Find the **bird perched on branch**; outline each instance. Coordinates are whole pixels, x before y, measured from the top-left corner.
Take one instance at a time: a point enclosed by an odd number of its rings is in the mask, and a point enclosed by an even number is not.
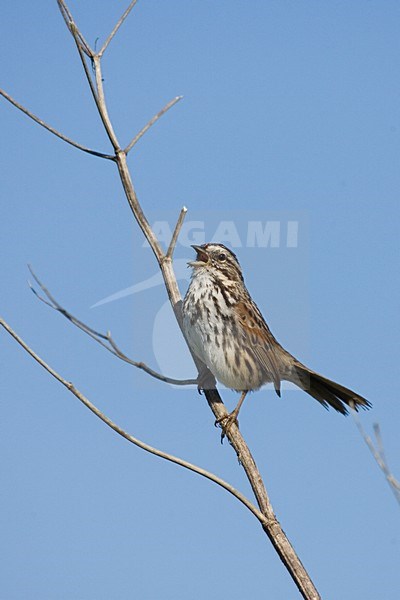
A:
[[[188,263],[193,269],[191,282],[183,302],[183,330],[188,343],[193,352],[223,385],[242,393],[235,410],[221,420],[225,429],[235,422],[247,393],[258,389],[266,383],[273,383],[277,395],[281,396],[281,380],[293,382],[328,409],[328,405],[345,416],[348,412],[347,407],[358,408],[370,408],[370,404],[366,399],[347,388],[313,371],[299,361],[282,347],[273,336],[260,311],[252,299],[244,283],[241,267],[235,254],[222,244],[209,243],[199,246],[192,246],[196,252],[196,259]]]

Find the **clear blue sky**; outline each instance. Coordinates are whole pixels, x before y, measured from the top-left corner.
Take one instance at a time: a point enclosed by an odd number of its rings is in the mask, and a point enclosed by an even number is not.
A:
[[[247,284],[279,341],[313,368],[369,397],[374,409],[361,415],[366,430],[379,421],[392,471],[400,478],[399,331],[399,286],[398,273],[400,109],[400,7],[397,1],[348,1],[140,1],[104,58],[105,87],[115,130],[125,144],[170,98],[182,93],[185,98],[144,137],[130,158],[133,179],[149,219],[171,225],[185,203],[189,228],[176,253],[182,294],[186,290],[190,239],[211,238],[224,221],[243,267]],[[208,598],[295,600],[299,595],[254,518],[230,496],[206,481],[135,449],[95,418],[2,332],[0,343],[2,416],[0,437],[1,533],[0,600],[91,600],[137,598],[142,600]],[[232,449],[221,444],[206,402],[194,389],[174,390],[121,363],[36,300],[27,285],[27,263],[31,263],[58,299],[79,317],[103,331],[110,329],[126,352],[170,374],[186,378],[195,374],[171,320],[162,286],[142,284],[157,270],[128,209],[114,165],[84,154],[60,142],[1,99],[0,106],[1,138],[1,313],[35,350],[125,429],[152,444],[208,468],[251,495]],[[324,599],[398,599],[400,552],[399,508],[352,420],[324,410],[302,391],[285,390],[282,399],[266,388],[247,399],[239,422],[266,482],[277,515]],[[45,120],[83,144],[106,152],[110,150],[84,81],[76,51],[53,0],[33,4],[27,0],[4,3],[0,10],[0,86]],[[105,39],[127,2],[74,2],[69,5],[90,44]],[[268,224],[273,232],[266,247],[250,244],[247,233],[251,222]],[[92,308],[102,299],[136,285],[137,292]],[[293,248],[287,242],[288,222],[297,222],[298,238]],[[221,392],[230,409],[238,399],[232,391]]]

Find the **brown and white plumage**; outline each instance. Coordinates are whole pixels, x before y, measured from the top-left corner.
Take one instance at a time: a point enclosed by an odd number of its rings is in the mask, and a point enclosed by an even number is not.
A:
[[[326,407],[330,406],[342,414],[347,414],[349,406],[368,408],[370,404],[366,399],[347,388],[316,373],[301,363],[283,348],[276,340],[246,288],[239,263],[234,253],[222,244],[209,243],[201,246],[193,246],[197,254],[196,260],[189,263],[193,270],[192,279],[183,303],[183,328],[188,342],[193,352],[202,360],[217,379],[227,387],[243,393],[238,406],[233,413],[235,418],[247,392],[259,389],[262,385],[272,382],[279,397],[281,381],[286,380],[294,383]]]

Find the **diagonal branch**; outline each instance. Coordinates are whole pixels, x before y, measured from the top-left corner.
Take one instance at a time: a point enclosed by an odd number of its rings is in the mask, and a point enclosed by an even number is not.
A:
[[[376,440],[376,447],[374,444],[370,436],[366,432],[363,427],[357,412],[353,408],[351,412],[356,425],[361,435],[368,447],[376,462],[383,473],[398,503],[400,504],[400,483],[390,471],[386,458],[379,424],[375,423],[373,427]]]
[[[98,111],[100,111],[97,90],[92,78],[92,74],[89,69],[85,55],[79,40],[79,31],[74,23],[70,28],[71,35],[72,35],[83,67],[86,78]],[[92,67],[93,65],[93,58],[94,57],[90,56],[90,60],[92,61]]]
[[[72,16],[66,4],[63,0],[57,0],[61,12],[65,22],[74,39],[85,73],[88,82],[98,111],[104,127],[111,143],[115,151],[118,151],[120,148],[108,114],[104,93],[103,80],[101,69],[101,57],[94,53],[83,37]],[[94,84],[84,54],[90,58],[94,69],[96,86]]]
[[[63,18],[66,25],[72,34],[74,36],[74,30],[77,31],[77,42],[84,53],[90,58],[94,57],[94,53],[87,42],[82,34],[76,26],[71,12],[66,4],[63,0],[57,0],[58,6]]]
[[[151,446],[126,432],[103,413],[78,390],[73,384],[62,377],[29,347],[23,339],[0,317],[0,324],[17,342],[23,349],[51,375],[65,387],[90,410],[107,425],[117,433],[138,447],[154,455],[174,463],[198,474],[206,478],[220,486],[231,494],[249,509],[260,522],[263,527],[266,523],[266,518],[245,496],[230,484],[225,481],[214,474],[185,460]]]
[[[104,334],[95,330],[74,316],[62,306],[61,306],[48,289],[40,280],[35,273],[30,265],[27,265],[34,279],[46,297],[41,296],[34,288],[31,284],[29,284],[32,291],[39,300],[48,306],[61,314],[66,318],[74,325],[85,333],[108,351],[125,362],[142,370],[153,377],[168,384],[182,386],[197,385],[197,379],[188,379],[182,380],[165,376],[157,372],[141,361],[135,361],[122,352],[113,339],[110,332]]]
[[[95,74],[97,94],[98,100],[97,104],[100,116],[107,134],[113,147],[116,152],[120,151],[120,147],[110,119],[108,113],[104,92],[103,79],[101,67],[101,59],[97,56],[93,56],[93,63]]]
[[[171,259],[173,255],[179,234],[181,229],[187,212],[187,208],[185,206],[181,209],[170,243],[166,254],[166,258]]]
[[[115,160],[114,156],[102,153],[88,148],[78,143],[61,133],[41,119],[35,115],[30,111],[19,103],[6,92],[0,88],[0,95],[2,96],[13,105],[41,126],[53,134],[69,144],[89,154],[106,159],[111,160]]]
[[[133,147],[150,128],[153,125],[171,108],[184,97],[182,96],[177,96],[166,104],[156,115],[152,117],[149,121],[136,135],[124,150],[125,154],[128,154]]]
[[[119,348],[115,342],[112,338],[110,332],[107,332],[107,339],[110,345],[113,349],[115,351],[114,354],[126,362],[136,367],[145,371],[146,373],[159,380],[172,385],[184,386],[193,385],[198,385],[198,379],[185,379],[185,380],[168,377],[156,372],[145,364],[146,363],[134,361],[125,355]]]
[[[381,460],[382,465],[382,469],[389,484],[399,504],[400,504],[400,483],[394,476],[391,472],[388,465],[385,454],[384,449],[382,437],[379,424],[375,423],[373,427],[377,444],[377,452]]]
[[[138,1],[136,0],[132,0],[132,1],[119,20],[103,45],[101,49],[98,53],[97,55],[101,58],[108,46],[111,41],[119,29],[122,24]]]
[[[150,246],[160,267],[164,255],[162,248],[147,219],[136,194],[127,164],[126,156],[125,152],[121,151],[116,154],[116,162],[124,191],[132,213]],[[180,298],[180,294],[173,271],[171,266],[172,273],[166,288],[173,307]],[[161,269],[163,275],[165,280],[164,271]]]

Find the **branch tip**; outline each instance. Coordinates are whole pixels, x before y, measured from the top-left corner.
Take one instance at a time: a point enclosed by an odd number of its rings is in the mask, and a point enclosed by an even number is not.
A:
[[[398,503],[400,504],[400,484],[390,471],[385,455],[383,443],[380,428],[378,423],[373,424],[373,428],[377,445],[376,448],[370,436],[366,432],[363,427],[357,412],[352,407],[351,412],[352,416],[361,436],[362,436],[378,466],[383,473]]]
[[[128,154],[133,147],[150,128],[171,108],[184,97],[182,96],[177,96],[170,101],[155,115],[151,118],[148,122],[131,141],[125,149],[123,153]]]
[[[137,0],[132,0],[130,4],[120,18],[113,29],[103,45],[97,56],[101,57],[107,48],[113,38],[121,26],[124,21],[127,17],[137,2]]]
[[[166,255],[167,258],[171,259],[173,255],[179,234],[181,229],[188,209],[184,206],[181,210],[174,230],[168,249]]]

